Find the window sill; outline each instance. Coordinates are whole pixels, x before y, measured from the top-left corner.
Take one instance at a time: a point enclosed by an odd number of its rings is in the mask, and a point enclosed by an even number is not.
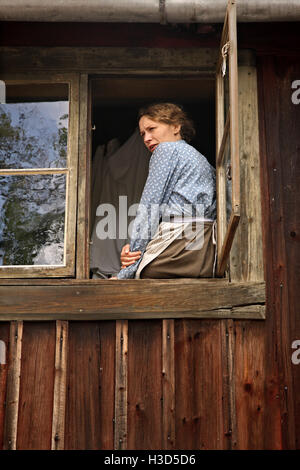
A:
[[[252,282],[236,283],[230,282],[226,279],[181,279],[159,280],[111,280],[40,279],[16,280],[0,280],[0,321],[23,320],[108,320],[133,319],[198,318],[265,319],[265,282]]]

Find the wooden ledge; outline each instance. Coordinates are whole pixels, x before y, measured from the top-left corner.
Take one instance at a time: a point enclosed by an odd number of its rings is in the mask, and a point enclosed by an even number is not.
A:
[[[106,320],[131,319],[186,318],[224,318],[247,319],[265,319],[265,282],[231,283],[224,279],[179,279],[177,280],[124,280],[120,281],[88,280],[26,280],[21,283],[15,280],[11,280],[0,286],[0,320],[4,321],[17,320]]]

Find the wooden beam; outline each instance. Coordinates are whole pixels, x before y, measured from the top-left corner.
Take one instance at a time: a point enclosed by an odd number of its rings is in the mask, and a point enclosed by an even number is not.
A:
[[[90,165],[91,161],[90,152],[91,128],[90,118],[91,112],[91,105],[89,91],[88,74],[81,74],[80,79],[80,91],[79,114],[79,151],[78,174],[78,196],[77,219],[77,235],[76,242],[77,246],[76,255],[76,275],[77,279],[89,279],[89,226],[88,209],[90,206],[90,190],[91,170]]]
[[[6,410],[5,417],[3,450],[16,450],[17,440],[18,412],[19,412],[19,397],[20,385],[21,363],[22,343],[23,327],[23,321],[12,321],[10,328],[9,359],[9,365],[7,381]]]
[[[4,81],[9,74],[25,74],[29,72],[36,74],[40,73],[59,72],[103,73],[110,73],[118,71],[122,73],[134,73],[139,71],[150,72],[156,74],[160,71],[167,72],[171,74],[179,70],[190,72],[198,75],[205,74],[214,74],[218,55],[218,49],[202,48],[182,48],[174,49],[135,47],[131,48],[121,47],[0,47],[1,77]]]
[[[231,278],[234,282],[257,281],[264,281],[264,275],[262,237],[262,227],[261,204],[260,166],[258,118],[257,81],[256,66],[239,66],[239,113],[240,177],[241,202],[240,207],[240,221],[237,229],[230,256],[230,272]]]
[[[225,283],[217,279],[209,280],[190,280],[190,282],[182,282],[174,280],[157,282],[151,280],[105,281],[89,280],[88,284],[66,285],[24,286],[18,285],[18,296],[15,295],[15,286],[0,286],[0,320],[18,319],[35,320],[51,320],[55,319],[74,320],[106,319],[161,318],[215,318],[227,316],[237,318],[261,318],[263,304],[265,303],[265,282],[237,283]],[[244,307],[249,307],[250,313],[245,316]],[[259,308],[253,310],[251,306]]]

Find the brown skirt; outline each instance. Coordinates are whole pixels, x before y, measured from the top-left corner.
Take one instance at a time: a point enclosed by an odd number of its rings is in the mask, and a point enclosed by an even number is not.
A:
[[[214,276],[215,256],[216,245],[213,241],[213,223],[209,222],[204,222],[204,239],[202,248],[198,250],[189,250],[185,247],[194,240],[183,237],[175,240],[161,253],[152,261],[143,268],[139,275],[141,279],[153,278],[160,279],[184,277],[185,278],[208,278]]]

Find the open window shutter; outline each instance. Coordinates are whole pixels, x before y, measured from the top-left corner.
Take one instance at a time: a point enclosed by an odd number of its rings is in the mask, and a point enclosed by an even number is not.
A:
[[[226,269],[230,252],[240,217],[240,189],[238,111],[238,82],[237,49],[236,4],[236,0],[228,0],[220,47],[220,51],[216,74],[216,173],[217,195],[217,213],[218,255],[217,276],[223,276]],[[228,94],[226,94],[226,83],[228,83]],[[228,95],[228,103],[225,102]]]

